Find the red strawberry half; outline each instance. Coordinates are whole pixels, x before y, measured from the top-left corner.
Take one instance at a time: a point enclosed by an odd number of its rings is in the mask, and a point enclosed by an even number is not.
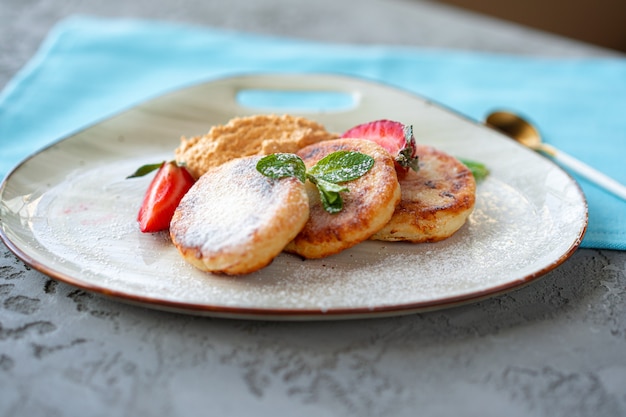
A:
[[[403,176],[410,168],[418,172],[418,157],[416,153],[416,143],[411,125],[405,125],[397,121],[385,120],[378,120],[355,126],[343,133],[342,138],[356,138],[374,141],[388,151],[395,159],[396,171]]]
[[[158,167],[158,170],[147,190],[137,217],[141,231],[145,233],[151,233],[169,229],[169,225],[175,211],[180,201],[194,183],[195,181],[187,169],[183,166],[177,165],[176,162],[171,161],[160,164],[143,166],[137,170],[137,172],[129,177],[136,177],[144,175]]]

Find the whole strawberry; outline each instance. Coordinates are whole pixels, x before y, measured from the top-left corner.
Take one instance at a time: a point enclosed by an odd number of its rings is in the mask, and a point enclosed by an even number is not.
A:
[[[356,138],[374,141],[385,149],[394,157],[396,170],[401,177],[405,175],[410,168],[415,171],[419,170],[418,157],[416,153],[416,143],[413,133],[413,127],[396,121],[382,119],[358,125],[348,130],[342,134],[342,138]]]

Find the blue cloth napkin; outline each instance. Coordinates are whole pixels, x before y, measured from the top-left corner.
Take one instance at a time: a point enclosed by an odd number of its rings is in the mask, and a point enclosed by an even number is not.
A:
[[[358,76],[384,82],[421,95],[477,120],[483,120],[490,111],[503,106],[527,116],[539,126],[547,142],[601,170],[621,182],[626,184],[626,59],[545,59],[471,52],[376,45],[366,46],[318,43],[149,21],[100,19],[87,17],[75,17],[61,22],[51,32],[35,56],[0,93],[0,176],[4,175],[23,158],[52,142],[127,108],[171,90],[220,77],[251,72],[323,72]],[[626,250],[626,203],[578,177],[588,199],[589,226],[582,247]]]

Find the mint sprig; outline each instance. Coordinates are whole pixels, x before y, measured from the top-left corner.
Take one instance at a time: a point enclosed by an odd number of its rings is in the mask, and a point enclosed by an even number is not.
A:
[[[297,177],[303,184],[306,180],[306,167],[302,159],[295,154],[285,153],[273,153],[275,154],[270,154],[260,159],[257,164],[256,169],[265,176],[276,179],[287,177]]]
[[[483,180],[491,173],[485,164],[475,161],[462,158],[458,158],[460,162],[462,162],[472,173],[476,181],[479,182]]]
[[[335,183],[330,182],[318,177],[308,176],[310,181],[317,186],[324,209],[331,214],[340,212],[343,208],[343,201],[339,193],[342,192],[349,192],[348,188]]]
[[[347,187],[339,184],[359,178],[368,172],[374,164],[374,159],[370,156],[356,151],[337,151],[324,157],[307,171],[304,163],[301,158],[294,154],[283,153],[271,154],[261,158],[257,164],[257,170],[265,176],[276,179],[287,177],[295,177],[304,183],[307,179],[317,187],[324,209],[330,213],[337,213],[343,209],[343,201],[339,193],[350,191]]]

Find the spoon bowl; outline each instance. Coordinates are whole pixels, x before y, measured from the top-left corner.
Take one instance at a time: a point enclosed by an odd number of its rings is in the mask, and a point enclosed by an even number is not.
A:
[[[551,156],[555,156],[556,150],[542,142],[541,136],[537,128],[529,122],[518,115],[507,111],[496,111],[488,115],[485,121],[486,125],[500,131],[510,137],[524,145],[536,151],[540,151],[546,153]]]

